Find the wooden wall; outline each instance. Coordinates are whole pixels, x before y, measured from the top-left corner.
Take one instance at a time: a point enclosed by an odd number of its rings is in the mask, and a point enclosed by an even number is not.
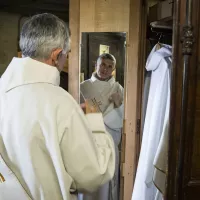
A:
[[[119,0],[83,0],[85,1],[80,1],[80,31],[85,32],[119,32],[123,31],[128,32],[129,30],[129,26],[130,0],[123,0],[125,1]]]
[[[81,32],[127,32],[127,63],[125,71],[125,115],[123,136],[122,163],[122,183],[124,182],[122,190],[122,195],[124,200],[130,200],[132,193],[136,167],[136,144],[137,134],[136,125],[138,113],[137,107],[140,107],[137,101],[138,91],[139,86],[138,77],[140,77],[138,73],[138,65],[140,34],[141,4],[142,0],[71,0],[70,3],[70,17],[69,17],[71,33],[71,52],[69,58],[69,91],[76,100],[79,101],[79,82],[80,54]]]

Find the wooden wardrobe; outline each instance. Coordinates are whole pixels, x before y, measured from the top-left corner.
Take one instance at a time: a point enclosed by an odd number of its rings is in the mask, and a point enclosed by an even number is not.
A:
[[[170,117],[169,146],[168,163],[168,168],[165,200],[196,200],[200,199],[200,0],[175,0],[170,2],[173,4],[173,15],[172,13],[173,32],[172,45],[173,49],[171,79],[171,94]],[[141,51],[141,57],[145,53]],[[142,23],[146,23],[144,19]],[[146,1],[148,4],[150,1]]]
[[[200,0],[171,0],[173,7],[173,40],[172,44],[173,48],[173,61],[171,77],[171,95],[169,145],[168,164],[168,168],[165,200],[196,200],[200,199],[200,29]],[[140,148],[142,135],[140,130],[141,124],[141,109],[142,93],[146,55],[146,28],[148,23],[147,16],[148,4],[156,1],[150,0],[70,0],[70,25],[72,37],[72,47],[69,59],[69,91],[78,102],[79,94],[80,56],[81,32],[127,32],[127,63],[125,75],[126,80],[125,83],[125,115],[123,135],[123,149],[124,157],[122,161],[121,174],[121,199],[126,200],[131,200],[132,192]]]

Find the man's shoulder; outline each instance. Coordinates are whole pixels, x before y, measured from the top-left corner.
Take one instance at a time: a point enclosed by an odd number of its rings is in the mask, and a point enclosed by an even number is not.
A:
[[[48,100],[49,103],[49,99],[52,104],[54,103],[60,107],[61,106],[66,107],[66,105],[69,105],[73,107],[77,104],[73,97],[65,90],[62,88],[58,86],[49,85],[47,90],[47,87],[46,90],[44,91],[46,91],[44,95],[47,95],[49,96],[45,98]]]
[[[118,82],[115,82],[115,85],[117,85],[117,87],[123,90],[124,89],[122,85]]]
[[[82,82],[81,82],[80,86],[81,85],[91,84],[91,79],[88,79]]]
[[[52,97],[56,99],[54,100],[56,107],[57,111],[57,115],[59,119],[59,120],[64,121],[62,120],[66,121],[71,115],[72,117],[72,112],[73,114],[75,110],[76,112],[81,109],[79,105],[75,100],[68,92],[63,89],[59,87],[57,87],[55,93],[55,97]]]
[[[66,101],[70,102],[69,101],[73,103],[75,103],[75,100],[74,99],[67,91],[60,87],[56,87],[56,91],[58,95],[58,98],[62,100]]]

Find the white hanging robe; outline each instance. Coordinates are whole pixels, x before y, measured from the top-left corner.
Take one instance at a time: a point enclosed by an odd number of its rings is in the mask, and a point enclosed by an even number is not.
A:
[[[139,161],[137,171],[133,192],[132,196],[132,200],[154,200],[156,196],[157,190],[153,183],[154,166],[153,164],[156,153],[159,143],[163,128],[164,119],[166,110],[168,89],[168,79],[169,67],[168,62],[164,59],[171,56],[171,47],[166,45],[160,49],[156,51],[156,46],[154,47],[147,60],[146,67],[147,71],[152,71],[151,81],[149,94],[146,114],[143,135],[142,143]]]
[[[168,86],[167,95],[167,102],[165,115],[163,128],[160,140],[156,154],[154,161],[154,173],[153,180],[154,184],[158,189],[157,194],[158,192],[157,198],[156,200],[162,200],[165,193],[166,179],[167,166],[168,158],[168,148],[169,128],[169,122],[170,102],[170,93],[171,95],[170,86],[170,67],[169,69],[169,73],[167,73],[167,82]],[[167,60],[170,66],[172,61],[170,57],[169,59],[165,59]]]

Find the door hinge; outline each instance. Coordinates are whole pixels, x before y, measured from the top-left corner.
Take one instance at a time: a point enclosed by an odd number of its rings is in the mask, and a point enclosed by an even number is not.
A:
[[[124,119],[123,122],[123,128],[122,133],[125,134],[126,134],[126,119]]]
[[[137,119],[136,132],[136,134],[140,134],[141,124],[141,119]]]
[[[121,163],[120,172],[120,177],[124,177],[125,175],[125,163]]]

